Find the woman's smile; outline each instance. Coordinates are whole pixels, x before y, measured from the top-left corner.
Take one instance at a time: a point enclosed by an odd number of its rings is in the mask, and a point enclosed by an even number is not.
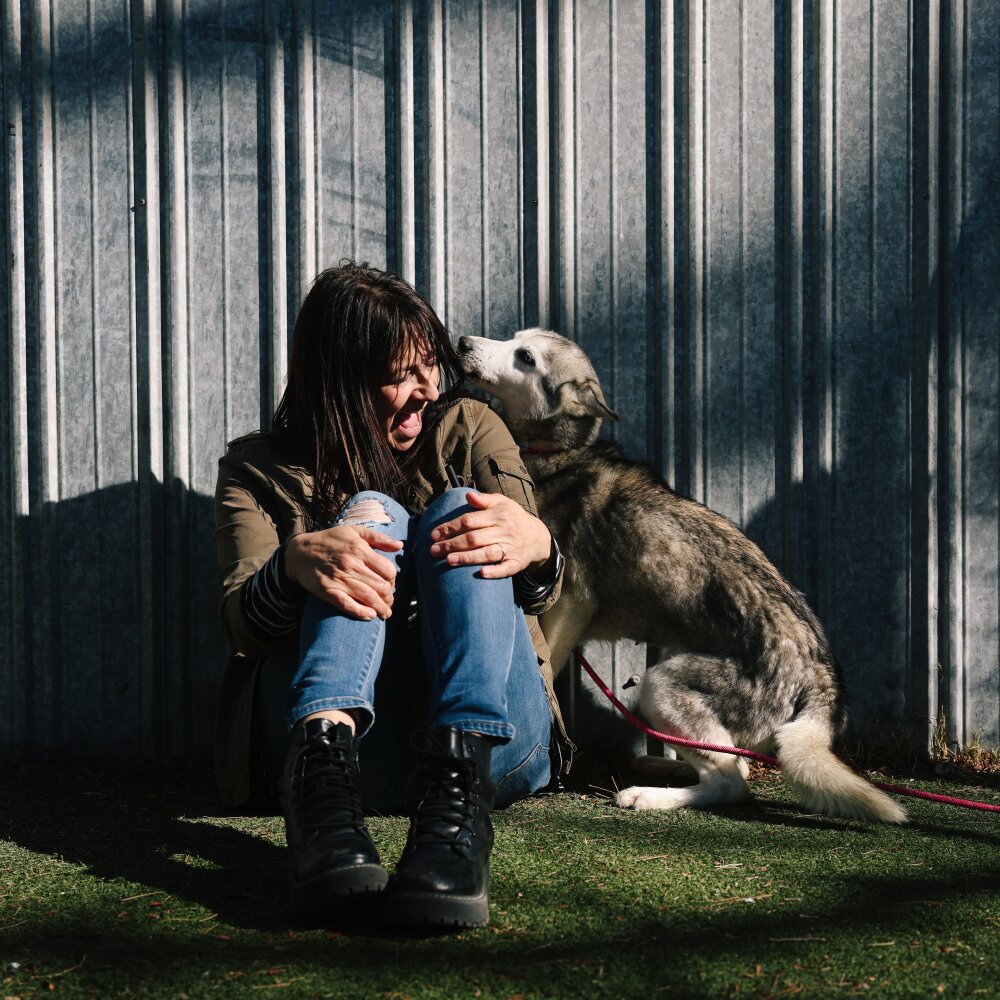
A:
[[[419,434],[422,428],[422,415],[423,405],[418,409],[398,413],[394,421],[394,425],[399,434],[407,439],[416,438]]]
[[[387,440],[391,447],[398,451],[405,451],[412,447],[422,431],[423,423],[423,411],[428,403],[432,403],[439,397],[440,372],[435,355],[428,352],[419,352],[414,349],[395,368],[391,381],[379,387],[375,400],[376,413],[385,430]]]

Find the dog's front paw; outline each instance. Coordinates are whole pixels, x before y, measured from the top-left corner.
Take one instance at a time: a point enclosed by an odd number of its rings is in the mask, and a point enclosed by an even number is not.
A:
[[[684,797],[674,793],[684,790],[678,789],[634,786],[620,791],[614,797],[615,804],[622,808],[629,808],[638,810],[655,809],[675,809],[685,804]]]

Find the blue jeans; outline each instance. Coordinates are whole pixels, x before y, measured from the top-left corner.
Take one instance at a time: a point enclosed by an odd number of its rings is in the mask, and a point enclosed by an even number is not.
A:
[[[308,714],[327,709],[351,709],[357,712],[362,795],[367,813],[407,813],[413,806],[411,732],[423,723],[485,734],[493,740],[492,777],[497,786],[497,805],[506,805],[544,787],[550,780],[551,712],[524,615],[514,603],[511,579],[483,580],[475,566],[449,567],[444,560],[430,557],[430,533],[436,526],[470,511],[463,489],[451,489],[436,498],[421,517],[412,517],[393,499],[375,492],[358,493],[344,506],[335,522],[367,526],[405,543],[401,552],[378,554],[395,562],[397,573],[392,614],[388,620],[359,620],[316,598],[308,598],[301,621],[298,663],[271,656],[262,667],[256,695],[267,766],[272,776],[280,774],[291,727]],[[416,625],[407,624],[410,596],[416,591],[419,609]],[[351,512],[360,502],[367,502],[360,515]]]

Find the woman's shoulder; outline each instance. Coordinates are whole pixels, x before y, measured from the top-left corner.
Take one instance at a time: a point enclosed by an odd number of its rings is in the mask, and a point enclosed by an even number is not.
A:
[[[463,391],[446,394],[441,400],[436,426],[439,430],[447,433],[459,428],[475,433],[506,427],[500,416],[485,403],[468,395]]]
[[[471,463],[481,462],[486,457],[517,452],[517,446],[501,416],[484,403],[467,395],[462,395],[446,401],[441,411],[434,433],[434,449],[437,454],[457,457],[466,453]]]
[[[277,431],[260,429],[243,435],[230,441],[227,445],[227,450],[221,461],[235,465],[267,472],[275,470],[292,471],[301,469],[300,462],[289,447],[283,435]]]
[[[278,435],[273,431],[260,429],[240,436],[228,442],[226,448],[226,457],[232,459],[247,458],[253,456],[272,456],[276,458],[280,456],[280,445],[278,441]]]

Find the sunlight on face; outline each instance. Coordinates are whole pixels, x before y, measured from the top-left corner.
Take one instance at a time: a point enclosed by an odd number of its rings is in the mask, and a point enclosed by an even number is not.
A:
[[[433,403],[439,397],[440,371],[435,353],[425,344],[412,344],[394,367],[391,381],[379,387],[374,402],[376,414],[385,431],[387,442],[396,451],[405,452],[415,444],[423,428],[423,410],[428,403]]]

